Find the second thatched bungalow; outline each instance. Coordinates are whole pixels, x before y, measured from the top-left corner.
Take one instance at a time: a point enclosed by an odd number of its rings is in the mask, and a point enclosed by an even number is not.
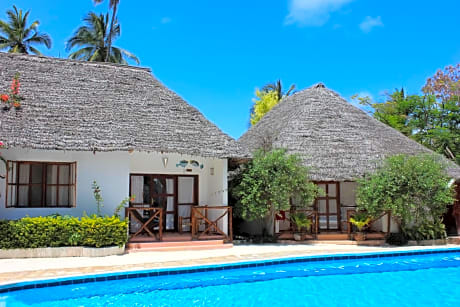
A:
[[[356,179],[376,169],[380,162],[386,157],[397,154],[408,154],[431,153],[429,149],[408,138],[396,130],[380,122],[346,101],[335,92],[320,83],[299,92],[283,100],[270,111],[255,125],[250,128],[237,142],[252,151],[258,148],[266,146],[277,148],[286,148],[291,153],[296,153],[302,156],[305,165],[311,168],[311,177],[325,192],[325,196],[316,200],[314,208],[318,216],[317,230],[320,234],[335,233],[331,238],[348,238],[340,233],[350,231],[349,218],[356,206],[355,197]],[[373,223],[373,229],[383,232],[396,230],[396,226],[391,223],[387,215]],[[289,230],[290,226],[288,219],[280,218],[275,223],[274,232],[282,234],[283,230]],[[450,175],[456,179],[460,179],[460,169],[454,162],[448,162]],[[446,225],[450,228],[456,230],[454,225]]]

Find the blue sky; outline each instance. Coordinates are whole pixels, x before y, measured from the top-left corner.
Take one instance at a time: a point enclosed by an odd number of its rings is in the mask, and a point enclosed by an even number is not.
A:
[[[255,88],[280,78],[286,87],[293,83],[302,89],[320,81],[349,99],[353,94],[364,93],[380,99],[383,92],[404,86],[410,93],[417,93],[428,77],[444,66],[460,62],[460,17],[460,0],[425,1],[327,0],[246,0],[221,1],[209,0],[174,0],[162,1],[140,0],[120,0],[119,17],[123,35],[114,44],[132,52],[140,58],[142,66],[150,67],[156,77],[196,107],[225,132],[236,138],[246,131]],[[31,18],[41,20],[40,30],[49,33],[53,39],[53,49],[41,51],[46,55],[66,57],[65,42],[80,24],[83,16],[90,10],[106,11],[107,3],[94,7],[91,0],[66,1],[60,0],[26,0],[20,1],[0,0],[0,18],[4,20],[4,12],[14,4],[21,8],[31,10]]]

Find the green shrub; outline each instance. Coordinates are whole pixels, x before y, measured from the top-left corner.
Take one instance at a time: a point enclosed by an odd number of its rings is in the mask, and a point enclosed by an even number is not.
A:
[[[308,175],[309,169],[302,164],[302,158],[298,155],[292,154],[288,154],[285,149],[274,149],[268,152],[261,150],[257,150],[254,154],[253,158],[242,171],[240,183],[233,190],[234,196],[237,200],[236,207],[236,214],[245,220],[251,221],[265,218],[270,216],[273,217],[275,213],[281,210],[289,210],[291,207],[291,198],[296,197],[297,202],[296,204],[297,208],[309,208],[319,193],[319,189],[314,183],[309,180]]]
[[[359,184],[357,191],[357,207],[373,216],[377,216],[387,211],[391,211],[391,216],[396,220],[407,237],[412,240],[433,239],[442,238],[446,236],[445,230],[439,221],[447,210],[448,205],[454,204],[454,188],[449,184],[450,178],[446,172],[447,166],[437,155],[410,155],[397,155],[387,158],[382,166],[373,174],[363,179],[358,180]]]
[[[86,216],[81,218],[66,216],[53,215],[45,217],[26,217],[19,220],[0,220],[0,249],[51,247],[76,246],[100,247],[117,245],[122,246],[127,242],[128,238],[127,232],[128,222],[115,216],[110,217]]]
[[[435,221],[425,221],[417,226],[419,227],[413,227],[403,230],[406,234],[409,240],[414,240],[418,241],[427,240],[442,239],[446,239],[447,235],[445,230],[445,226],[442,222],[442,220]]]
[[[297,213],[295,213],[291,214],[290,219],[292,223],[296,226],[296,230],[300,232],[302,229],[306,229],[306,230],[310,229],[311,225],[312,225],[312,221],[305,213],[301,212]]]

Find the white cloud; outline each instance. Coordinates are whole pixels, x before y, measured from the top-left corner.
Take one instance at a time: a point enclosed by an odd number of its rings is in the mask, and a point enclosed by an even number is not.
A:
[[[171,22],[173,20],[169,17],[163,17],[160,22],[162,23],[160,24],[167,24]]]
[[[361,30],[365,33],[369,33],[370,32],[376,27],[383,27],[384,25],[382,21],[380,16],[378,16],[374,18],[370,16],[367,16],[361,23],[359,26]]]
[[[328,21],[330,17],[330,13],[338,10],[347,4],[355,0],[290,0],[289,7],[289,13],[285,20],[285,24],[297,24],[301,26],[322,26]]]

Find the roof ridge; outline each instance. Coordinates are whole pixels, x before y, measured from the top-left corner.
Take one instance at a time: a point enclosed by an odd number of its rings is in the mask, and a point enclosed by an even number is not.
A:
[[[152,73],[152,69],[148,67],[134,66],[127,64],[121,64],[117,63],[105,62],[85,61],[65,58],[61,58],[49,56],[41,55],[24,54],[20,53],[14,53],[0,52],[0,56],[13,57],[20,57],[32,59],[41,59],[46,60],[72,63],[84,65],[95,66],[120,67],[120,68],[136,70],[145,71]]]

